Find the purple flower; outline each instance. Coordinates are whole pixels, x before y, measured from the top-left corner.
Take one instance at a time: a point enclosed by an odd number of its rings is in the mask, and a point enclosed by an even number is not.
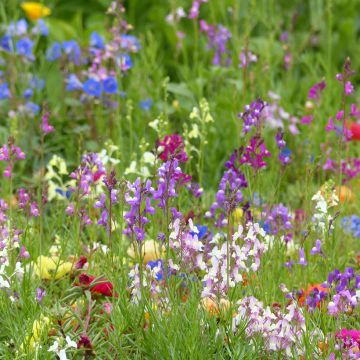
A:
[[[46,294],[46,291],[45,290],[41,288],[37,288],[36,291],[36,299],[39,304],[41,303]]]
[[[250,139],[250,144],[244,149],[242,149],[242,153],[240,161],[240,164],[246,164],[252,167],[256,171],[267,166],[266,161],[265,163],[264,158],[272,156],[271,154],[267,149],[265,145],[264,140],[260,138],[260,136],[256,135]]]
[[[320,81],[322,82],[317,83],[311,87],[308,93],[308,99],[319,101],[321,94],[326,87],[326,85],[325,81]]]
[[[345,94],[346,96],[351,95],[354,91],[354,87],[351,82],[352,81],[347,81],[345,85],[345,90],[344,88]]]
[[[299,253],[299,260],[298,264],[304,266],[308,265],[307,264],[307,261],[306,261],[304,248],[300,248]]]
[[[311,251],[311,255],[313,255],[318,254],[324,257],[325,257],[321,249],[321,242],[318,238],[315,243],[315,245],[312,249]]]
[[[228,29],[221,25],[213,26],[215,25],[208,25],[204,20],[200,20],[200,31],[205,32],[208,38],[208,48],[216,50],[212,61],[213,65],[221,65],[224,63],[228,66],[231,62],[231,58],[229,55],[229,51],[227,47],[227,44],[231,38],[231,34]]]
[[[54,131],[56,131],[55,130],[54,126],[50,125],[49,122],[50,112],[49,112],[45,110],[42,116],[41,121],[42,121],[41,128],[44,134],[45,135],[46,135]]]
[[[238,114],[238,117],[242,119],[243,121],[243,133],[245,134],[250,131],[252,127],[256,127],[257,128],[260,126],[261,122],[261,114],[267,103],[261,100],[262,99],[258,99],[254,101],[249,105],[246,105],[243,112]]]

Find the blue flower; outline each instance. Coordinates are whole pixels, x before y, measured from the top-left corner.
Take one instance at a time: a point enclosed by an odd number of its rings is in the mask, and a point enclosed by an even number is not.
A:
[[[38,78],[35,74],[31,80],[29,84],[32,89],[43,90],[45,86],[45,81],[46,80]]]
[[[139,102],[139,104],[140,108],[146,111],[149,111],[150,110],[153,103],[152,99],[148,98],[150,99],[146,99]]]
[[[23,94],[23,97],[26,99],[28,99],[32,97],[33,95],[33,90],[30,88],[29,88],[25,90]]]
[[[101,95],[101,83],[93,78],[89,78],[83,85],[83,91],[89,95],[97,97],[100,97]]]
[[[155,268],[159,268],[159,271],[156,273],[155,278],[159,281],[163,279],[164,271],[163,261],[160,259],[159,259],[155,261],[149,261],[146,266],[153,270]]]
[[[47,50],[46,53],[46,60],[50,61],[54,61],[61,57],[61,52],[62,48],[60,43],[56,42],[53,42]]]
[[[104,49],[104,41],[102,37],[96,32],[93,32],[90,37],[90,46],[99,49]]]
[[[0,39],[1,46],[5,51],[9,51],[7,52],[13,51],[13,44],[11,36],[7,34],[6,34]]]
[[[2,100],[10,98],[10,91],[7,83],[3,83],[1,84],[0,85],[0,100]]]
[[[33,26],[32,33],[35,34],[35,35],[38,34],[45,36],[48,36],[49,34],[49,30],[44,20],[43,19],[39,19],[34,27]]]
[[[199,237],[198,238],[199,240],[205,236],[207,232],[208,228],[207,226],[195,225],[198,231],[198,233],[196,234],[195,232],[191,232],[189,233],[193,236],[197,235]]]
[[[7,34],[15,36],[19,36],[24,35],[27,33],[28,28],[28,24],[26,20],[25,19],[21,19],[15,23],[14,22],[10,23],[7,30]]]
[[[68,55],[69,60],[75,64],[75,65],[79,65],[80,63],[81,51],[79,46],[75,40],[71,40],[69,41],[64,41],[62,45],[63,45],[63,49],[66,55]]]
[[[124,53],[124,54],[119,55],[117,58],[117,64],[120,68],[122,71],[126,71],[130,69],[133,65],[132,60],[129,54]]]
[[[112,94],[116,93],[118,88],[117,84],[117,80],[113,77],[109,76],[111,77],[107,77],[103,82],[103,90],[105,93]]]
[[[32,49],[34,44],[29,38],[24,38],[19,40],[18,40],[16,44],[16,50],[18,54],[24,56],[30,60],[34,60],[34,57],[32,53]]]
[[[64,197],[67,197],[65,198],[69,199],[71,195],[71,190],[69,190],[69,189],[64,192],[65,191],[60,188],[56,188],[55,191],[57,193]]]
[[[29,115],[33,116],[38,114],[40,110],[40,106],[30,101],[25,104],[25,108],[29,113]]]
[[[75,74],[70,74],[67,79],[66,81],[67,83],[66,90],[68,91],[81,90],[83,89],[83,85]]]
[[[132,52],[136,52],[140,50],[141,47],[139,41],[135,36],[125,34],[120,36],[120,44],[121,48],[125,49]]]

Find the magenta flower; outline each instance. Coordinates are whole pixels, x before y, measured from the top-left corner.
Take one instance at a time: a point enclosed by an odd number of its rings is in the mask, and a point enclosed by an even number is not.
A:
[[[158,146],[161,146],[163,149],[159,157],[160,157],[161,160],[166,161],[173,157],[179,161],[184,163],[188,161],[188,157],[184,149],[184,144],[183,140],[181,136],[177,134],[173,134],[171,135],[165,135],[164,139],[158,142]]]
[[[308,93],[308,99],[319,101],[321,94],[322,93],[326,86],[326,85],[325,81],[320,81],[322,82],[317,83],[311,87]]]

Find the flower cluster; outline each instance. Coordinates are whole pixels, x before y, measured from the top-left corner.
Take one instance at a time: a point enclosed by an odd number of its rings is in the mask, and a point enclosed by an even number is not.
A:
[[[246,105],[243,112],[238,114],[238,117],[242,119],[243,123],[243,132],[244,134],[248,133],[254,126],[257,130],[261,127],[262,123],[262,112],[268,104],[259,98],[254,101],[249,105]]]
[[[8,145],[4,143],[0,149],[0,161],[4,161],[7,165],[5,171],[4,169],[3,176],[6,177],[11,178],[12,176],[12,171],[14,166],[17,161],[26,159],[25,158],[25,154],[19,147],[14,144],[14,139],[10,136],[8,143]]]
[[[255,272],[259,269],[261,256],[267,251],[267,243],[264,241],[266,236],[265,232],[260,228],[259,224],[247,223],[246,233],[240,224],[237,232],[234,233],[232,240],[228,239],[222,244],[215,244],[209,254],[210,258],[206,267],[205,274],[203,281],[205,285],[202,292],[202,297],[207,297],[212,296],[216,297],[226,295],[230,288],[235,287],[238,283],[242,283],[244,279],[243,274],[251,272]],[[216,238],[212,240],[215,242]]]
[[[130,206],[130,210],[126,212],[124,216],[126,223],[126,228],[123,232],[129,236],[135,236],[135,240],[140,243],[144,240],[145,234],[145,225],[149,223],[148,215],[154,215],[155,211],[154,207],[151,204],[151,195],[153,191],[150,179],[145,184],[139,178],[133,183],[127,182],[127,191],[125,194],[125,202]]]
[[[344,217],[342,220],[342,226],[346,232],[351,234],[353,237],[360,238],[360,217],[359,217],[356,215],[350,215],[352,216]]]
[[[243,299],[237,302],[238,306],[236,315],[233,319],[233,331],[236,331],[237,327],[243,323],[247,324],[245,332],[248,338],[252,341],[256,335],[263,337],[265,350],[270,352],[277,351],[283,351],[285,357],[290,357],[295,353],[301,356],[304,352],[304,345],[302,341],[303,336],[306,330],[305,319],[300,309],[293,302],[286,307],[286,312],[282,312],[279,308],[275,307],[273,312],[269,306],[265,308],[262,302],[252,296],[243,298]]]
[[[235,150],[231,156],[229,161],[225,163],[227,169],[224,173],[220,181],[218,190],[216,194],[214,203],[211,205],[210,210],[206,213],[206,217],[216,219],[216,212],[220,212],[216,221],[216,226],[222,227],[228,223],[228,218],[232,213],[244,199],[241,189],[247,187],[247,182],[244,175],[240,169],[239,150]]]
[[[230,65],[231,61],[231,58],[229,54],[228,43],[232,36],[229,30],[225,27],[221,25],[213,25],[207,24],[206,20],[200,20],[200,31],[206,33],[208,38],[208,48],[216,50],[212,61],[213,65]]]
[[[358,298],[356,293],[360,287],[360,275],[356,275],[352,268],[348,267],[342,274],[337,268],[332,272],[329,273],[328,278],[326,282],[324,282],[323,286],[335,292],[328,304],[328,312],[330,315],[337,316],[342,313],[351,313],[354,308],[358,306]]]

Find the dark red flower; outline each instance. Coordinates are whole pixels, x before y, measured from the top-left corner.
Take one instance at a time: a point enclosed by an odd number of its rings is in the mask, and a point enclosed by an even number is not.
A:
[[[161,160],[166,161],[172,156],[174,157],[181,162],[187,162],[188,158],[186,153],[184,149],[184,144],[183,140],[181,136],[177,134],[176,134],[169,135],[165,135],[164,139],[158,142],[158,146],[162,146],[163,150],[159,157],[160,157]]]
[[[77,269],[82,269],[87,262],[87,258],[85,256],[81,255],[78,261],[75,263],[74,268]]]
[[[89,275],[85,273],[83,273],[79,275],[79,283],[75,283],[74,285],[76,286],[80,286],[91,291],[91,293],[96,294],[107,296],[109,296],[109,297],[113,296],[113,284],[110,282],[105,278],[101,278],[99,279],[95,282],[96,277],[94,276]]]
[[[86,335],[80,335],[80,339],[77,344],[77,347],[78,349],[82,347],[88,349],[92,349],[92,344],[88,336]]]

